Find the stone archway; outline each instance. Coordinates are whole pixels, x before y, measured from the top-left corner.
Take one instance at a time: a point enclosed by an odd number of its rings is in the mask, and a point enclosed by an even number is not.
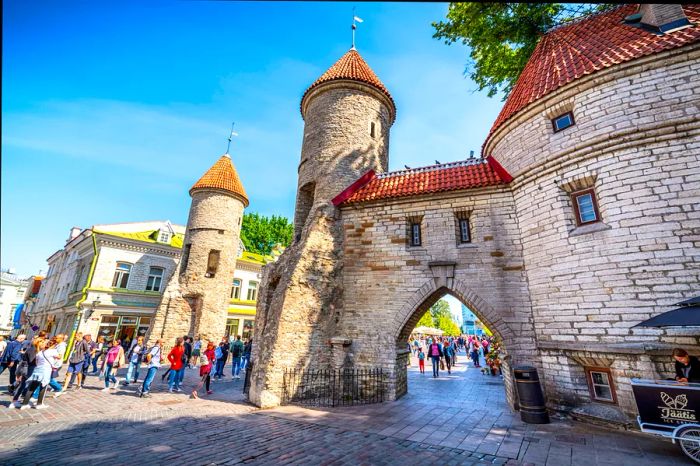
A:
[[[403,396],[407,391],[406,375],[407,367],[407,357],[406,342],[416,324],[429,308],[445,295],[450,294],[464,304],[478,316],[494,333],[502,341],[504,350],[503,365],[504,385],[508,402],[513,408],[517,408],[517,397],[512,379],[511,365],[513,360],[512,354],[508,351],[510,347],[519,347],[516,337],[509,325],[503,318],[504,315],[479,296],[477,292],[466,283],[454,277],[455,262],[434,262],[429,265],[433,275],[405,301],[400,311],[395,317],[393,326],[396,343],[396,364],[393,375],[395,399]]]

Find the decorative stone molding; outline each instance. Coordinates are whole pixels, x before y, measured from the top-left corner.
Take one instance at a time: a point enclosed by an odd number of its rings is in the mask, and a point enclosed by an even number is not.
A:
[[[556,179],[555,181],[560,189],[569,194],[579,191],[595,187],[595,185],[598,175],[595,171],[584,175],[579,175],[563,179],[557,183]]]

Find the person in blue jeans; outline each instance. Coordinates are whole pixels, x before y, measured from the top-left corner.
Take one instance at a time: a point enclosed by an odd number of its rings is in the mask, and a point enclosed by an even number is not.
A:
[[[218,347],[216,353],[217,353],[216,366],[215,375],[214,373],[213,379],[221,379],[224,375],[224,367],[227,361],[228,356],[229,352],[229,347],[228,342],[225,337],[224,337]]]
[[[232,359],[232,379],[236,378],[240,378],[240,371],[242,367],[244,346],[241,340],[241,336],[237,335],[235,340],[231,343],[230,347],[230,351]]]
[[[150,391],[151,385],[162,362],[162,339],[158,339],[153,347],[149,351],[146,356],[146,361],[148,365],[148,370],[142,385],[139,390],[139,397],[150,397]]]
[[[106,355],[104,376],[105,380],[105,387],[103,391],[109,390],[110,388],[115,389],[117,388],[118,381],[115,375],[117,369],[125,364],[124,350],[119,339],[115,339],[112,346]],[[114,382],[114,386],[110,387],[110,381]]]
[[[435,378],[439,377],[439,363],[442,356],[443,358],[443,351],[440,344],[436,341],[433,341],[428,348],[428,354],[432,360],[433,376]]]
[[[129,364],[125,380],[122,385],[128,386],[131,383],[137,382],[141,362],[142,352],[145,351],[144,342],[144,337],[140,335],[132,345],[127,355],[128,363]]]

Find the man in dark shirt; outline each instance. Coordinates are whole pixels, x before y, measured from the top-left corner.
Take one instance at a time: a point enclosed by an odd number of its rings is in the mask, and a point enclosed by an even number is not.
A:
[[[15,340],[11,341],[7,346],[0,360],[0,375],[5,369],[9,369],[9,380],[10,386],[14,386],[16,379],[16,369],[19,362],[21,360],[23,343],[26,339],[26,335],[22,334],[17,336]],[[8,392],[10,389],[8,386]]]
[[[184,353],[186,358],[187,356],[187,362],[186,364],[188,368],[191,367],[190,362],[192,355],[192,341],[191,337],[185,335],[184,340]]]
[[[676,381],[684,383],[700,383],[700,360],[694,356],[690,356],[685,350],[679,348],[673,350],[673,356],[675,363]]]

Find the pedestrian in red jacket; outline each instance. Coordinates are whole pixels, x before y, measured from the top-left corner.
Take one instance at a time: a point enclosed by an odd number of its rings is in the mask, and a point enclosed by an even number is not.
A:
[[[167,357],[171,365],[171,369],[169,381],[169,393],[174,391],[179,392],[181,391],[180,382],[181,378],[180,373],[184,371],[184,363],[183,358],[185,357],[184,346],[184,341],[182,337],[178,337],[176,340],[175,345],[171,350]]]

